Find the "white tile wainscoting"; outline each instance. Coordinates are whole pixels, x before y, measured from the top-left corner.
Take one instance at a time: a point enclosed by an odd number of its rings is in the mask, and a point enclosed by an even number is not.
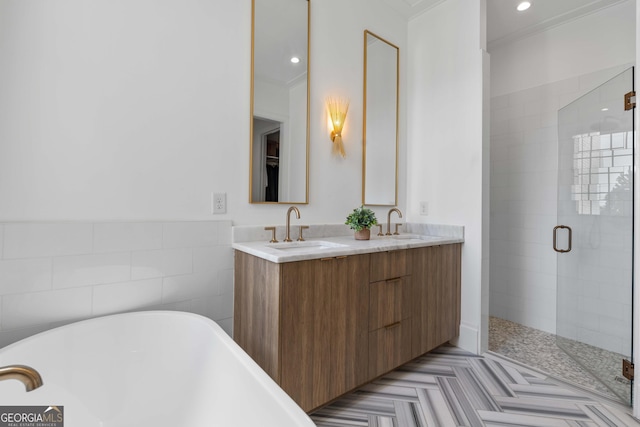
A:
[[[181,310],[201,314],[216,321],[231,335],[233,308],[233,251],[231,247],[231,221],[176,221],[172,222],[66,222],[0,223],[0,347],[45,330],[78,320],[120,312],[153,309]]]

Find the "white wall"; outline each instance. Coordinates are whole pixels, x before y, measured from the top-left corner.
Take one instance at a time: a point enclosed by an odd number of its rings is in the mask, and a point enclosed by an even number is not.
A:
[[[481,351],[481,330],[483,261],[488,262],[488,257],[483,254],[483,227],[488,219],[483,217],[483,191],[488,191],[487,175],[483,173],[483,161],[489,152],[483,146],[483,70],[486,65],[486,58],[483,49],[483,30],[484,2],[468,2],[461,0],[448,0],[409,22],[409,63],[408,84],[410,88],[408,104],[408,221],[465,225],[465,243],[463,248],[462,281],[462,324],[459,345],[473,352]],[[419,216],[419,201],[428,201],[428,216]]]
[[[240,173],[231,166],[244,160],[242,172],[247,172],[248,159],[250,1],[180,2],[170,0],[96,1],[64,0],[53,2],[3,0],[0,4],[0,91],[2,95],[0,125],[0,221],[21,220],[210,219],[210,191],[243,192],[242,202],[247,201],[247,185],[227,186],[228,176]],[[240,203],[239,195],[231,194],[229,200],[234,208]],[[243,173],[237,181],[247,183],[248,173]]]
[[[227,192],[228,213],[212,219],[229,219],[238,224],[283,224],[286,207],[248,205],[250,37],[251,1],[223,0],[214,1],[136,0],[126,2],[63,0],[52,2],[0,0],[0,90],[1,94],[0,141],[0,221],[85,220],[211,219],[211,192]],[[406,48],[406,22],[380,0],[340,2],[336,0],[311,1],[311,130],[310,205],[301,207],[302,221],[309,223],[340,222],[361,200],[361,161],[363,29],[368,28]],[[331,95],[351,98],[351,106],[344,132],[347,160],[332,157],[327,125],[325,99]],[[405,179],[401,178],[401,194],[405,194]],[[406,147],[403,133],[400,147]]]
[[[556,225],[557,199],[558,142],[557,136],[558,110],[625,69],[635,61],[635,2],[628,1],[551,29],[491,50],[491,271],[490,299],[491,314],[552,333],[556,333],[556,255],[551,245],[552,229]]]
[[[620,64],[633,63],[635,56],[635,38],[634,34],[635,0],[628,0],[616,5],[537,34],[503,45],[490,49],[492,67],[491,74],[491,93],[493,97],[583,75]]]
[[[362,140],[363,60],[364,29],[367,29],[400,47],[400,117],[399,194],[398,205],[404,213],[406,200],[406,152],[408,144],[406,133],[406,86],[407,55],[402,54],[407,48],[407,22],[381,0],[374,1],[358,0],[346,2],[339,0],[312,0],[311,39],[312,56],[311,61],[311,143],[310,207],[314,207],[313,217],[331,219],[335,222],[343,222],[347,214],[362,201]],[[342,134],[346,152],[346,159],[332,156],[326,99],[330,97],[350,99],[350,106]],[[378,218],[384,221],[388,208],[374,208]],[[306,213],[301,210],[304,219]]]
[[[36,228],[49,224],[167,224],[213,220],[228,224],[283,225],[287,206],[249,205],[250,42],[251,0],[92,0],[57,0],[53,2],[0,0],[0,224],[0,236],[17,223],[30,223]],[[407,45],[407,22],[380,0],[312,0],[311,36],[310,205],[300,206],[302,224],[342,223],[349,212],[361,202],[363,30],[369,29],[399,46],[402,53]],[[31,327],[41,329],[97,313],[84,301],[71,304],[43,319],[25,317],[19,326],[5,310],[0,315],[15,332],[2,343],[23,337]],[[3,308],[19,295],[32,312],[36,306],[33,298],[53,298],[53,279],[48,278],[49,289],[33,289],[31,279],[19,289],[14,289],[12,259],[0,259],[0,296]],[[332,157],[325,101],[329,95],[352,99],[344,131],[347,159]],[[225,278],[186,279],[180,307],[228,320],[228,307],[199,307],[203,287],[222,288]],[[157,295],[152,292],[132,306],[137,294],[134,288],[123,284],[109,313],[158,305]],[[406,170],[406,78],[401,75],[400,142],[400,171]],[[54,238],[35,244],[55,251],[41,255],[55,264],[56,247],[65,247],[66,234],[54,233]],[[227,192],[226,215],[211,216],[211,192]],[[404,210],[406,195],[406,175],[400,172],[400,208]],[[109,269],[113,262],[108,257],[92,264],[95,269]],[[68,256],[91,257],[94,249],[87,247]],[[76,289],[83,295],[97,285],[91,280]],[[232,267],[228,259],[220,265],[221,272]],[[161,276],[172,277],[171,265]],[[401,53],[401,69],[406,70],[406,61]],[[388,209],[376,208],[380,218]]]

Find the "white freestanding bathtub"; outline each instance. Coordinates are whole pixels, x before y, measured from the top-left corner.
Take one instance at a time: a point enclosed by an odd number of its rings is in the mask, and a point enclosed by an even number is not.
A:
[[[0,366],[19,364],[31,366],[41,374],[44,386],[27,393],[23,384],[16,380],[0,381],[0,406],[64,406],[64,427],[118,426],[153,427],[229,427],[258,426],[297,427],[314,426],[313,422],[275,382],[214,322],[201,316],[184,312],[150,311],[115,315],[83,321],[35,335],[0,350]]]

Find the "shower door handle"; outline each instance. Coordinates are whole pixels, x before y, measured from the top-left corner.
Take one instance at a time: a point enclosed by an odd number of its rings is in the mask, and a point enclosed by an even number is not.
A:
[[[568,226],[563,225],[559,225],[553,228],[553,248],[556,252],[561,253],[566,253],[571,251],[572,247],[572,229]],[[558,229],[567,229],[568,231],[568,248],[566,249],[559,249],[557,246],[557,235]]]

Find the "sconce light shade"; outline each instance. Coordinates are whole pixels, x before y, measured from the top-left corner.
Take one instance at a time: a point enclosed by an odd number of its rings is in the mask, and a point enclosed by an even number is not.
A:
[[[346,155],[342,138],[342,131],[345,121],[349,106],[349,100],[335,99],[330,98],[327,102],[327,105],[331,122],[333,128],[331,132],[331,139],[333,142],[333,153],[339,154],[344,158]]]

